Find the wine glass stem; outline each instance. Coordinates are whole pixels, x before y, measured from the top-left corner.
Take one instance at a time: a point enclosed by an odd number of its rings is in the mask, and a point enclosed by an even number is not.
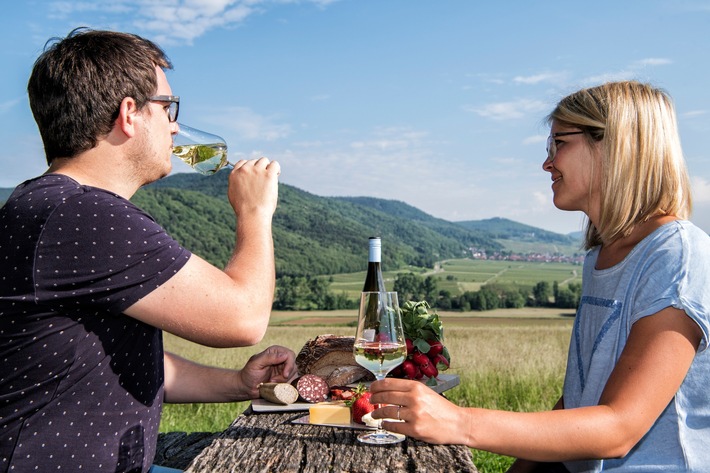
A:
[[[383,420],[378,418],[378,422],[376,428],[376,434],[382,434],[386,432],[382,427]],[[377,381],[382,380],[386,378],[386,374],[377,373],[373,373]]]

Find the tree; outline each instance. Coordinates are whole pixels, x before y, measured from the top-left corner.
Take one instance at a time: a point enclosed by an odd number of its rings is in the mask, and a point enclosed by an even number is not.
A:
[[[436,301],[437,297],[438,285],[436,278],[432,276],[427,276],[423,281],[420,287],[423,294],[423,298],[431,304]]]
[[[533,294],[535,305],[540,307],[544,307],[550,305],[550,300],[551,292],[549,283],[545,281],[541,281],[536,284],[533,288]]]
[[[523,295],[519,290],[509,290],[504,293],[504,304],[505,308],[523,308],[525,305],[526,299]]]
[[[422,290],[423,282],[422,278],[411,272],[407,273],[400,273],[398,274],[394,284],[394,291],[398,293],[398,296],[401,301],[413,300],[418,301],[422,299],[424,295]]]
[[[436,307],[445,310],[450,310],[453,308],[453,304],[451,295],[451,291],[446,290],[439,291],[439,296],[436,302]]]
[[[279,310],[323,310],[346,309],[354,308],[356,305],[355,301],[349,300],[345,294],[333,295],[328,288],[329,283],[325,278],[305,276],[283,276],[276,280],[276,289],[273,308]]]
[[[579,304],[581,296],[581,283],[570,283],[567,288],[563,288],[559,289],[557,294],[555,297],[555,306],[561,308],[577,308]]]
[[[577,296],[572,291],[567,288],[561,288],[558,292],[557,296],[555,300],[555,307],[564,308],[577,308],[579,300]]]

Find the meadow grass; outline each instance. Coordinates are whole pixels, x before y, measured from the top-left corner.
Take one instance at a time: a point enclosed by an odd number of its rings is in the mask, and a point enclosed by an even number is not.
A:
[[[456,405],[519,411],[549,410],[560,396],[572,323],[572,318],[553,310],[521,311],[492,311],[484,317],[456,314],[442,314],[445,330],[445,343],[451,353],[452,367],[447,373],[458,374],[461,380],[460,385],[446,392],[446,397]],[[265,339],[255,347],[235,349],[209,349],[165,333],[165,349],[193,360],[212,365],[237,368],[242,366],[251,355],[273,344],[286,346],[298,353],[306,341],[320,334],[353,335],[354,329],[348,325],[353,317],[352,311],[331,312],[292,312],[274,313]],[[199,404],[165,405],[160,431],[222,431],[249,405],[249,402],[227,404]],[[481,473],[504,472],[512,462],[510,458],[472,449],[474,462]]]

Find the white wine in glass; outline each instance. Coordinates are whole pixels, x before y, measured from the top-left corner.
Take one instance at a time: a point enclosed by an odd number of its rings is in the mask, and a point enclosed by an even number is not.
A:
[[[192,128],[186,125],[178,124],[179,128],[179,132],[173,137],[173,155],[180,159],[198,172],[205,175],[211,175],[228,165],[232,164],[228,162],[227,155],[227,145],[224,139],[216,135]]]
[[[402,363],[407,355],[405,338],[398,301],[397,292],[390,292],[368,291],[361,294],[357,328],[353,350],[356,362],[373,373],[377,380],[384,379],[390,371]],[[376,431],[362,434],[357,437],[360,442],[372,444],[387,444],[400,442],[404,440],[406,436],[382,430],[380,421]]]

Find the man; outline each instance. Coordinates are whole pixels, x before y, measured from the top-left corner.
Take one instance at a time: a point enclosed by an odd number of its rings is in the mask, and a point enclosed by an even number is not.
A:
[[[43,140],[49,169],[44,175],[21,184],[0,210],[0,406],[0,471],[148,471],[154,457],[162,402],[224,402],[257,398],[259,382],[288,380],[295,371],[293,351],[274,346],[251,358],[241,371],[202,366],[163,351],[161,330],[210,347],[250,346],[259,342],[266,331],[273,297],[275,276],[271,219],[277,203],[279,164],[265,159],[238,162],[229,177],[228,197],[237,217],[236,244],[232,258],[222,272],[177,244],[154,220],[127,200],[142,186],[170,173],[172,136],[177,133],[178,98],[174,96],[163,70],[172,67],[162,50],[153,43],[135,35],[81,29],[48,47],[35,63],[28,85],[30,104]]]

